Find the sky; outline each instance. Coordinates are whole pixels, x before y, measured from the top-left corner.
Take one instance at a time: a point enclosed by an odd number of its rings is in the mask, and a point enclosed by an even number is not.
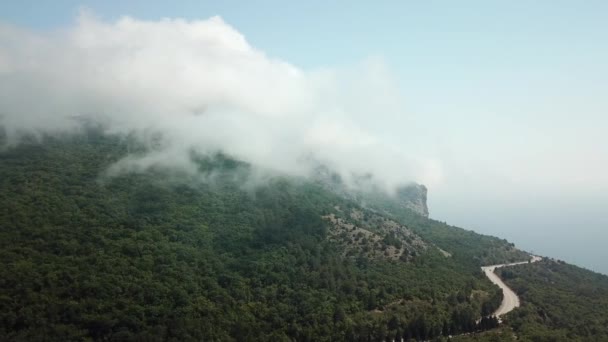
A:
[[[608,199],[608,67],[608,1],[384,1],[377,3],[344,1],[287,3],[280,1],[181,1],[177,3],[154,1],[25,1],[0,3],[0,87],[5,95],[1,109],[12,125],[64,128],[67,124],[52,113],[103,109],[117,113],[108,119],[127,129],[164,126],[175,138],[168,148],[143,160],[123,160],[117,169],[134,169],[157,163],[188,164],[174,152],[184,146],[216,145],[280,171],[296,172],[302,168],[303,155],[348,171],[373,172],[389,187],[409,179],[427,184],[431,217],[473,230],[509,239],[524,249],[608,274],[608,219],[605,212]],[[23,90],[40,100],[38,108],[19,93]],[[88,75],[93,81],[83,81],[73,75]],[[166,116],[165,111],[189,114]],[[229,127],[235,134],[219,134]],[[77,94],[80,102],[68,102]]]

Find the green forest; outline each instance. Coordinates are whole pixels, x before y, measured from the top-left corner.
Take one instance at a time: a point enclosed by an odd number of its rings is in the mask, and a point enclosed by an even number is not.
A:
[[[253,181],[252,166],[221,154],[191,154],[197,172],[176,172],[154,167],[146,171],[108,174],[108,168],[129,153],[145,153],[147,148],[126,137],[105,135],[93,130],[82,134],[60,137],[24,138],[20,145],[4,146],[0,152],[0,300],[0,339],[6,341],[350,341],[445,340],[447,336],[475,332],[460,339],[510,340],[514,334],[530,341],[600,340],[608,335],[608,279],[565,264],[545,262],[511,269],[504,277],[522,297],[525,306],[511,313],[499,329],[495,319],[486,317],[500,305],[503,293],[486,279],[479,266],[492,263],[525,260],[526,255],[507,241],[458,228],[419,215],[399,206],[389,195],[366,194],[365,206],[355,199],[341,196],[316,181],[279,175]],[[425,242],[419,250],[408,249],[408,241],[395,234],[385,234],[378,248],[400,248],[408,257],[389,259],[367,257],[365,245],[346,256],[347,245],[330,239],[332,226],[324,217],[331,214],[348,221],[347,208],[381,220],[396,222],[411,230],[410,236]]]
[[[608,277],[604,275],[585,270],[556,260],[545,260],[539,263],[518,266],[503,270],[499,273],[508,285],[518,293],[524,303],[523,307],[510,313],[508,317],[510,325],[514,328],[516,333],[526,336],[532,341],[608,341]]]

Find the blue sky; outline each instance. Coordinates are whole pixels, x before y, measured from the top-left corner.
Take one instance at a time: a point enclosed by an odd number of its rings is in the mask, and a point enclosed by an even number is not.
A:
[[[443,171],[443,181],[429,186],[431,217],[510,239],[522,247],[608,273],[608,251],[601,242],[608,240],[608,227],[603,204],[608,202],[608,62],[608,1],[400,1],[364,2],[204,1],[5,1],[0,4],[0,18],[2,22],[43,31],[61,30],[74,24],[80,8],[86,8],[105,21],[113,21],[124,15],[152,22],[164,18],[204,19],[217,15],[245,36],[250,44],[268,55],[307,70],[348,66],[374,57],[384,61],[405,105],[403,115],[390,124],[401,124],[403,134],[393,137],[408,154],[440,160]],[[368,121],[371,130],[381,135],[387,123],[381,120],[374,122],[372,112]]]

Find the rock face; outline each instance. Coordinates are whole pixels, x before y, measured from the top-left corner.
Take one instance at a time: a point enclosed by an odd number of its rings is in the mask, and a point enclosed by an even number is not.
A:
[[[419,184],[413,183],[402,187],[397,190],[397,197],[401,204],[405,207],[418,213],[423,216],[428,217],[429,215],[427,203],[427,190],[426,186]]]
[[[352,178],[353,184],[348,185],[344,183],[342,179],[339,175],[321,164],[316,170],[313,177],[320,184],[328,190],[346,198],[356,201],[365,206],[369,199],[389,198],[394,199],[385,189],[379,188],[370,174]],[[417,213],[425,217],[429,216],[427,204],[427,187],[413,182],[400,187],[396,191],[396,198],[400,205]]]
[[[336,243],[343,248],[343,257],[365,257],[371,259],[380,259],[410,261],[429,247],[425,241],[407,227],[397,222],[377,214],[374,210],[362,209],[352,209],[336,207],[337,215],[333,213],[323,216],[324,219],[331,223],[327,239]]]

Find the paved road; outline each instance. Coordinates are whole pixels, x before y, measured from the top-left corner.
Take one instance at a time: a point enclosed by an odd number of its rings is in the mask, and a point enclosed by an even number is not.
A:
[[[516,265],[525,264],[529,262],[536,262],[542,260],[542,258],[537,256],[532,256],[532,260],[528,261],[512,263],[486,266],[482,267],[482,269],[491,282],[499,286],[503,291],[503,300],[500,307],[492,314],[500,319],[500,316],[505,314],[520,306],[520,302],[519,298],[494,272],[496,268],[507,267]]]

